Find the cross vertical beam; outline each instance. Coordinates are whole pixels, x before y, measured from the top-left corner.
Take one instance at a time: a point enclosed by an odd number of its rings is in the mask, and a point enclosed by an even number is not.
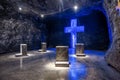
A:
[[[65,33],[71,33],[71,47],[74,48],[75,48],[75,44],[77,43],[77,32],[84,32],[84,26],[77,26],[77,19],[72,19],[71,22],[71,26],[70,27],[66,27],[65,29]]]

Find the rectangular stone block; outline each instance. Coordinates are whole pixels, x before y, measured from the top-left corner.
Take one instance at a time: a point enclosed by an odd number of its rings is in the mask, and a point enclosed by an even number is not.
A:
[[[46,52],[47,48],[47,44],[44,42],[41,43],[42,52]]]
[[[58,67],[69,67],[69,57],[68,50],[68,46],[56,46],[56,61],[55,66]]]
[[[21,44],[20,47],[20,53],[23,55],[27,55],[27,44]]]
[[[77,56],[85,56],[84,51],[84,44],[82,43],[77,43],[76,46],[75,51]]]
[[[15,54],[16,58],[17,57],[27,56],[27,44],[20,44],[20,54]]]

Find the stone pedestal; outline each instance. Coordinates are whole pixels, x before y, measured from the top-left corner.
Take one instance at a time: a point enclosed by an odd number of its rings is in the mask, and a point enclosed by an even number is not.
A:
[[[42,42],[41,45],[41,49],[37,51],[42,52],[46,52],[47,50],[47,44],[44,42]]]
[[[27,44],[20,44],[20,54],[16,54],[15,56],[17,57],[22,56],[27,56]]]
[[[69,67],[69,57],[68,50],[68,46],[56,46],[56,59],[55,66],[58,67]]]
[[[47,46],[45,42],[42,42],[41,44],[42,52],[46,52],[47,48]]]
[[[76,46],[75,50],[76,54],[76,56],[85,56],[84,51],[84,44],[82,43],[77,43]]]

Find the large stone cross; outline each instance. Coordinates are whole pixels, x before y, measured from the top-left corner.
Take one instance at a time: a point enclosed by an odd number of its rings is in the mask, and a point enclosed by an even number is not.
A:
[[[84,26],[77,26],[77,19],[72,19],[71,22],[71,26],[70,27],[66,27],[65,29],[65,33],[71,33],[71,47],[74,48],[75,48],[75,44],[77,43],[77,32],[84,32]]]

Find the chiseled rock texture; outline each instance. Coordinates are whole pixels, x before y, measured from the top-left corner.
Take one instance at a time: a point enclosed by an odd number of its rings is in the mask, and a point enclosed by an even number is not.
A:
[[[106,11],[108,16],[108,20],[112,31],[112,36],[113,40],[111,45],[105,57],[107,62],[119,71],[120,71],[120,17],[119,13],[116,9],[117,4],[117,0],[104,0],[104,7]]]
[[[24,43],[28,45],[28,49],[32,49],[32,46],[36,47],[34,46],[36,42],[37,45],[37,41],[38,42],[42,41],[40,39],[41,35],[41,31],[39,29],[35,28],[31,21],[27,20],[22,20],[24,21],[20,20],[17,20],[12,18],[10,19],[1,19],[0,22],[0,53],[2,53],[14,51],[18,51],[19,49],[20,44]]]
[[[45,33],[46,27],[44,23],[42,23],[38,16],[37,16],[34,14],[27,13],[26,12],[25,10],[21,10],[20,12],[19,8],[20,7],[15,4],[19,3],[17,4],[21,3],[17,0],[0,0],[0,53],[4,53],[11,52],[19,51],[20,49],[20,44],[27,44],[28,48],[28,50],[35,49],[41,48],[40,47],[41,41],[45,41],[46,35],[45,37]],[[15,1],[16,1],[16,3],[11,3]],[[22,9],[26,9],[27,11],[27,9],[22,7]]]

